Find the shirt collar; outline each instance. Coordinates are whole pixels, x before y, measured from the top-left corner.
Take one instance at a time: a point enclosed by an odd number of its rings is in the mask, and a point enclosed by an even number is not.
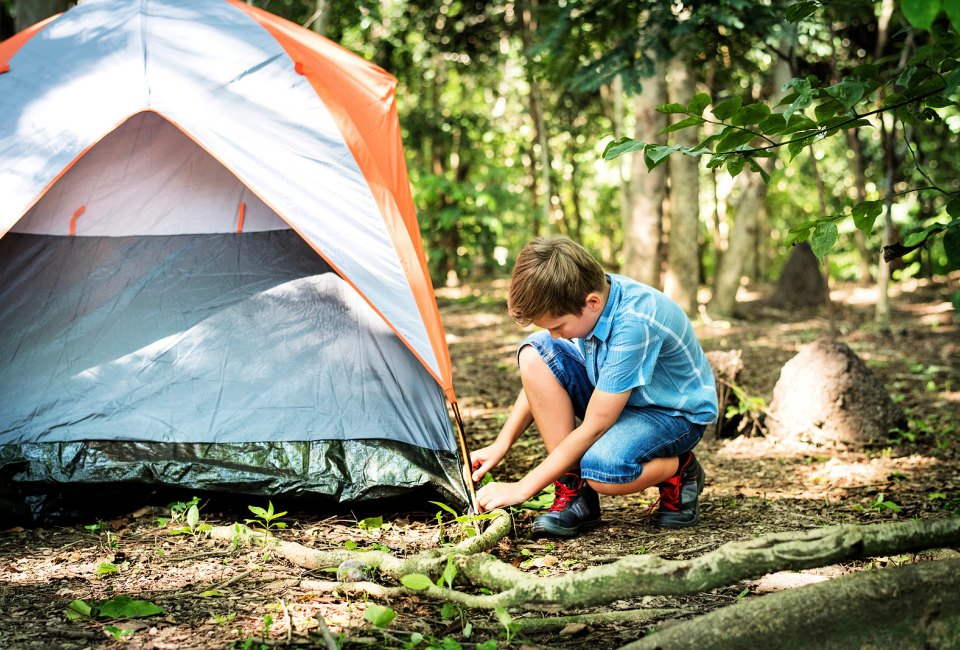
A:
[[[609,292],[604,309],[593,330],[586,338],[594,338],[601,341],[605,341],[609,336],[611,327],[612,317],[617,305],[621,297],[621,287],[614,277],[609,274],[605,274],[609,287]]]

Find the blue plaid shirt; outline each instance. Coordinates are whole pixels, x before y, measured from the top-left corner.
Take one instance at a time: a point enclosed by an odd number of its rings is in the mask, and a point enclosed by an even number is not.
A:
[[[699,424],[710,424],[716,420],[718,412],[713,372],[693,331],[692,324],[682,309],[662,292],[624,276],[609,274],[610,292],[602,314],[591,334],[575,341],[584,356],[588,377],[595,388],[612,394],[633,390],[627,402],[630,407],[656,407]]]

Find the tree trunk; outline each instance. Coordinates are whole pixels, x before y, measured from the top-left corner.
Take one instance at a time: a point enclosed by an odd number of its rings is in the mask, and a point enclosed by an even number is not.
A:
[[[551,166],[549,145],[543,112],[540,88],[533,71],[532,63],[526,55],[524,59],[529,89],[530,114],[534,129],[532,152],[538,154],[535,159],[532,155],[531,160],[539,159],[539,178],[540,192],[543,200],[542,231],[548,234],[552,231],[552,207],[553,190],[551,180]],[[528,52],[532,43],[532,36],[537,27],[534,13],[538,0],[525,0],[519,3],[522,23],[521,36],[524,51]],[[533,162],[530,167],[536,169]]]
[[[760,216],[765,208],[766,196],[766,186],[759,173],[743,171],[740,176],[742,187],[736,208],[726,250],[718,259],[709,311],[719,317],[730,317],[734,313],[737,293],[744,273],[746,261],[750,256],[750,250],[757,246]],[[763,94],[773,97],[780,93],[784,84],[793,76],[788,61],[782,60],[776,63],[770,73],[768,88]],[[773,173],[776,158],[762,158],[757,161],[768,174]],[[784,37],[783,47],[784,51],[792,52],[793,35]]]
[[[680,305],[689,316],[698,312],[697,293],[700,261],[699,254],[699,158],[690,156],[673,156],[669,161],[671,196],[670,230],[668,240],[667,266],[664,281],[664,292]],[[696,88],[696,77],[684,58],[674,57],[669,64],[669,99],[671,103],[687,104],[694,95]],[[698,129],[688,128],[676,132],[676,143],[693,148],[698,142]]]
[[[858,203],[865,201],[867,197],[865,171],[862,147],[858,129],[850,129],[846,131],[848,145],[853,154],[854,186]],[[857,228],[854,234],[855,242],[858,252],[857,264],[860,284],[864,286],[869,285],[873,279],[870,267],[870,253],[867,246],[866,237],[863,231]]]
[[[16,0],[14,3],[15,17],[15,27],[17,32],[21,31],[34,24],[55,14],[65,11],[71,3],[66,0]]]
[[[651,171],[647,170],[641,151],[631,155],[631,176],[629,186],[629,212],[624,223],[624,274],[654,287],[660,287],[660,266],[659,247],[666,182],[666,166],[661,166]],[[656,63],[653,76],[644,80],[642,90],[635,100],[636,131],[635,139],[645,142],[655,142],[657,133],[667,126],[667,116],[656,111],[656,107],[667,102],[665,68],[662,63]]]
[[[718,262],[709,310],[712,315],[725,318],[733,316],[745,263],[757,239],[758,216],[766,199],[766,186],[759,173],[742,172],[740,176],[741,190],[734,217],[733,226],[728,238],[728,247]],[[763,159],[762,164],[774,159]]]
[[[960,648],[960,609],[955,598],[960,591],[960,559],[920,563],[873,571],[866,571],[813,585],[747,600],[680,624],[666,627],[636,642],[623,646],[622,650],[647,650],[659,648],[706,650],[710,649],[775,647],[781,649],[834,648]]]
[[[316,33],[325,36],[327,33],[329,26],[331,11],[331,4],[330,0],[315,0],[314,5],[314,11],[309,21],[307,26]]]

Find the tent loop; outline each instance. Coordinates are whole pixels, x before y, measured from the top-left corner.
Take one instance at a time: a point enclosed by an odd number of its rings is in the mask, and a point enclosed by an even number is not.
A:
[[[71,237],[76,237],[76,225],[78,218],[85,212],[86,206],[82,204],[74,213],[71,218],[70,224],[69,233]]]
[[[238,206],[236,233],[242,233],[244,224],[245,214],[245,209],[246,207],[245,203],[241,201]]]
[[[10,71],[10,67],[9,64],[2,64],[4,65],[0,65],[0,74],[2,74],[6,73]]]

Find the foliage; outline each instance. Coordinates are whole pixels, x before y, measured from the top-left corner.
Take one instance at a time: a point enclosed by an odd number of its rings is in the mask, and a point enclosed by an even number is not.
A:
[[[67,619],[74,620],[105,618],[118,619],[141,618],[161,614],[165,611],[153,603],[143,600],[137,600],[125,595],[119,595],[100,603],[89,603],[81,599],[76,599],[69,604],[66,613]]]
[[[785,151],[789,161],[813,145],[851,129],[886,128],[885,115],[895,118],[908,138],[904,144],[923,183],[897,192],[887,187],[887,201],[915,192],[932,191],[943,197],[933,211],[942,218],[907,236],[903,242],[885,247],[884,256],[889,262],[927,244],[933,236],[942,234],[946,258],[952,267],[960,267],[960,194],[954,177],[939,181],[920,163],[918,134],[933,124],[952,137],[956,130],[949,120],[957,117],[957,90],[960,85],[960,44],[957,27],[960,18],[951,2],[942,16],[940,0],[915,0],[900,7],[918,42],[914,51],[909,42],[898,42],[899,56],[852,62],[835,81],[813,74],[792,78],[786,85],[787,94],[776,107],[735,96],[720,100],[700,92],[688,104],[664,104],[658,111],[683,118],[660,131],[661,136],[710,123],[716,131],[693,147],[643,142],[626,137],[610,143],[603,154],[608,161],[634,151],[642,151],[648,169],[660,166],[674,153],[707,158],[707,169],[724,168],[734,177],[746,168],[770,179],[758,160]],[[838,223],[850,218],[859,229],[870,234],[885,205],[882,199],[871,199],[837,212],[802,222],[789,230],[786,245],[808,241],[821,259],[838,242]],[[786,13],[787,19],[798,24],[823,9],[820,3],[810,0],[791,5]],[[834,4],[850,6],[849,1]]]
[[[272,501],[268,501],[268,508],[264,509],[257,506],[248,506],[248,509],[257,517],[254,519],[246,519],[245,522],[249,524],[254,524],[260,526],[265,530],[278,529],[286,528],[288,524],[277,520],[286,515],[286,511],[275,513]]]

